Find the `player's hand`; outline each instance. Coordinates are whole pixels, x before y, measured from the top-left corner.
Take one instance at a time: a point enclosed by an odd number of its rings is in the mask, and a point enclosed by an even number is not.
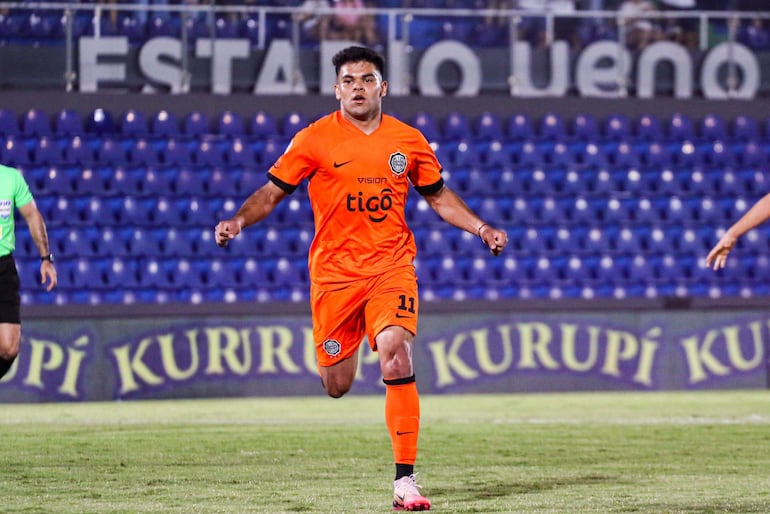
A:
[[[57,285],[58,281],[58,277],[57,272],[53,264],[49,261],[42,261],[40,271],[41,279],[41,283],[46,287],[46,291],[50,291]]]
[[[235,220],[228,220],[220,221],[215,228],[215,239],[216,243],[219,247],[223,247],[227,246],[228,242],[237,236],[241,231],[241,225]]]
[[[725,267],[727,257],[737,241],[737,238],[728,232],[724,234],[717,244],[712,249],[707,256],[706,261],[708,266],[713,268],[715,270],[721,269]]]
[[[489,248],[491,253],[496,256],[500,254],[508,242],[507,233],[503,230],[497,229],[488,225],[484,225],[480,231],[479,236],[487,247]]]

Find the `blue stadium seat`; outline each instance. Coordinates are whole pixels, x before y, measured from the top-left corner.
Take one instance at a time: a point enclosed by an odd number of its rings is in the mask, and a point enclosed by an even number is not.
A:
[[[561,166],[568,167],[574,165],[576,159],[571,146],[561,142],[556,142],[550,152],[544,152],[546,160],[551,166]]]
[[[280,127],[280,132],[283,137],[287,139],[293,138],[296,133],[307,125],[308,121],[305,116],[298,112],[289,112],[283,116]]]
[[[206,135],[211,134],[211,130],[209,117],[205,114],[197,111],[194,111],[185,116],[183,124],[183,134],[188,137],[193,138],[197,138]]]
[[[508,150],[508,148],[499,141],[493,140],[487,147],[482,157],[482,161],[485,167],[498,169],[502,168],[506,168],[512,164],[512,157]]]
[[[150,125],[150,130],[153,137],[160,138],[178,138],[181,134],[180,124],[176,115],[166,110],[160,110],[151,118]]]
[[[735,153],[737,156],[739,164],[744,166],[755,167],[763,166],[767,161],[767,155],[762,146],[754,142],[748,142],[739,149]]]
[[[127,258],[120,255],[114,255],[108,262],[105,275],[105,282],[108,288],[112,289],[129,290],[138,287],[140,283],[138,275],[138,264],[136,258]]]
[[[664,134],[661,122],[655,115],[646,114],[641,116],[636,120],[635,131],[636,140],[648,142],[661,142]]]
[[[258,111],[250,118],[249,125],[249,133],[252,137],[259,138],[276,138],[279,134],[276,120],[274,116],[264,111]]]
[[[613,141],[629,141],[632,134],[631,123],[627,116],[620,114],[614,114],[609,116],[608,116],[604,123],[603,134],[606,139]]]
[[[102,108],[98,108],[92,111],[85,121],[85,128],[87,133],[96,135],[105,136],[113,135],[118,132],[118,127],[117,127],[111,112]]]
[[[738,157],[733,154],[731,147],[721,140],[716,140],[703,144],[696,145],[696,152],[700,158],[699,162],[712,166],[725,168],[729,168],[736,164]]]
[[[226,144],[223,157],[225,161],[230,167],[239,166],[250,166],[255,164],[256,158],[253,151],[253,147],[240,138],[236,138]]]
[[[730,135],[736,140],[746,142],[753,142],[757,141],[760,135],[758,120],[752,116],[748,115],[739,115],[734,118],[731,126]]]
[[[23,136],[34,137],[49,136],[53,134],[51,120],[48,114],[41,109],[33,108],[28,110],[22,115],[21,122],[21,132]]]
[[[94,259],[86,257],[75,260],[75,265],[72,270],[72,285],[76,288],[88,291],[94,289],[103,289],[108,286],[105,267],[106,259]]]
[[[82,115],[77,111],[73,109],[66,109],[66,108],[59,111],[54,118],[54,133],[60,136],[83,136],[85,133],[84,121]]]
[[[65,164],[86,166],[94,164],[95,159],[95,154],[93,148],[88,143],[84,137],[78,136],[65,137],[62,151],[61,162]]]
[[[640,154],[638,155],[636,147],[624,141],[618,144],[614,149],[614,151],[610,157],[612,163],[617,167],[626,169],[630,168],[639,167],[642,163]]]
[[[698,134],[701,138],[712,142],[717,141],[725,141],[728,136],[728,127],[725,121],[720,116],[713,114],[708,114],[700,121]]]
[[[21,139],[14,136],[6,136],[4,144],[0,148],[0,157],[5,165],[18,167],[19,166],[26,166],[32,164],[31,153]]]
[[[154,288],[172,288],[174,284],[170,273],[162,260],[156,257],[151,257],[140,262],[138,266],[139,284],[141,287]]]
[[[161,13],[156,13],[151,16],[148,22],[147,29],[148,38],[163,37],[179,37],[181,28],[181,21],[176,17],[169,17]]]
[[[39,188],[38,192],[43,194],[64,195],[70,195],[76,193],[75,179],[77,169],[64,166],[48,165],[43,180],[38,186]]]
[[[539,125],[538,135],[541,139],[555,141],[562,141],[566,138],[567,132],[567,125],[564,119],[560,115],[553,113],[547,113],[542,118]]]
[[[171,281],[176,288],[183,288],[204,291],[206,290],[205,275],[196,263],[190,260],[189,255],[180,255],[181,258],[165,259],[163,265]]]
[[[242,172],[239,168],[232,167],[225,168],[219,168],[212,170],[208,186],[208,194],[216,196],[233,197],[245,196],[247,192],[242,193],[238,190],[238,186]]]
[[[100,229],[99,239],[96,242],[97,252],[100,256],[115,257],[123,257],[128,255],[128,250],[129,250],[127,241],[121,237],[114,227],[109,226],[105,226]]]
[[[673,153],[669,146],[656,142],[650,142],[646,149],[642,149],[639,153],[643,164],[648,167],[653,168],[661,168],[672,164],[673,160]]]
[[[195,255],[196,251],[196,244],[197,240],[189,233],[185,230],[172,225],[168,227],[156,229],[158,233],[153,237],[159,241],[160,247],[165,257],[190,257]]]
[[[191,147],[192,143],[176,139],[170,139],[162,144],[160,151],[162,162],[167,165],[184,166],[189,166],[193,165],[193,151]]]
[[[497,114],[489,112],[482,112],[476,119],[473,126],[473,134],[475,139],[487,141],[500,141],[504,136],[503,124],[501,119]]]
[[[222,136],[229,137],[240,137],[246,134],[244,122],[240,115],[231,111],[223,111],[218,117],[216,121],[217,127],[217,133]]]
[[[143,112],[136,109],[129,109],[120,116],[119,121],[120,133],[126,137],[145,137],[149,135],[149,126],[147,118]]]
[[[441,132],[443,139],[451,141],[462,141],[471,139],[473,134],[472,129],[471,122],[468,117],[458,112],[451,112],[446,116],[441,124]]]
[[[119,140],[111,138],[106,138],[101,141],[96,150],[96,161],[101,164],[106,165],[123,165],[128,163],[128,154],[126,148]]]
[[[63,150],[61,144],[55,139],[49,136],[40,136],[33,147],[32,157],[33,163],[40,165],[41,164],[58,164],[62,162],[63,158]]]
[[[517,164],[520,166],[542,166],[545,162],[546,157],[543,154],[539,146],[532,142],[525,142],[521,147],[520,151],[516,157]]]
[[[586,142],[596,142],[600,135],[599,126],[595,118],[589,114],[577,114],[572,121],[570,135],[576,140]]]
[[[181,168],[178,172],[174,174],[174,178],[170,186],[176,195],[184,197],[206,195],[208,179],[211,173],[206,170],[202,169]]]
[[[78,194],[83,195],[92,195],[98,197],[104,195],[108,188],[108,177],[113,173],[110,167],[95,168],[89,167],[82,167],[74,180],[74,187]]]
[[[601,147],[597,144],[593,142],[588,142],[587,144],[577,146],[577,148],[574,152],[577,165],[578,164],[585,168],[600,169],[606,167],[609,163],[609,157],[605,151],[603,146]]]
[[[129,148],[128,153],[128,161],[131,165],[138,166],[157,166],[160,162],[160,153],[154,144],[148,140],[140,136]]]
[[[213,166],[211,167],[223,166],[225,163],[223,147],[221,145],[219,141],[205,139],[198,144],[194,144],[193,149],[193,162],[198,166]]]
[[[66,239],[63,243],[62,248],[62,254],[65,256],[75,256],[87,258],[93,258],[99,255],[98,251],[100,247],[101,231],[98,227],[92,225],[74,228],[70,228],[66,233]]]
[[[452,143],[451,156],[450,163],[452,167],[462,167],[479,166],[482,161],[481,155],[474,144],[466,140],[455,143]]]
[[[526,114],[514,114],[507,120],[507,133],[509,138],[514,141],[527,141],[533,139],[535,132],[531,119]]]
[[[21,130],[17,114],[9,109],[2,108],[0,111],[0,135],[5,136],[11,135],[16,136],[21,134]]]
[[[687,140],[691,141],[695,139],[695,132],[692,120],[686,115],[680,113],[676,113],[670,118],[665,126],[665,136],[677,142],[681,142]]]
[[[272,165],[284,153],[286,146],[282,141],[276,140],[269,140],[265,142],[260,155],[255,155],[259,157],[259,163],[262,167],[266,168]]]

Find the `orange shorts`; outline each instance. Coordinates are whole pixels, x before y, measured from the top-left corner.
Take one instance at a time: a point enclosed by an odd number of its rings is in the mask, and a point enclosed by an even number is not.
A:
[[[401,326],[416,336],[419,303],[417,281],[413,266],[404,266],[379,275],[345,284],[336,290],[332,287],[311,285],[310,298],[315,346],[319,366],[331,366],[355,354],[366,335],[371,347],[376,351],[375,337],[388,326]]]

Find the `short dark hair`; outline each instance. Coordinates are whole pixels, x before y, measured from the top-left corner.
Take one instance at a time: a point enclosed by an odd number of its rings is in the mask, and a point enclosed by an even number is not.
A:
[[[356,46],[352,46],[344,49],[335,54],[332,60],[337,75],[339,75],[341,67],[345,64],[362,61],[372,63],[384,78],[384,66],[385,60],[383,56],[374,50],[366,47]]]

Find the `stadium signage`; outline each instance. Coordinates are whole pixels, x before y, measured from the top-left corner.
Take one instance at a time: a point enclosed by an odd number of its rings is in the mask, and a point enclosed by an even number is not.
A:
[[[624,328],[601,316],[567,319],[563,315],[526,318],[506,316],[470,322],[449,328],[446,319],[424,317],[419,344],[416,349],[421,389],[432,394],[488,391],[505,392],[620,389],[643,390],[767,387],[770,346],[770,318],[737,320],[726,316],[717,325],[705,327],[684,323],[674,314],[654,314],[652,325],[634,324]],[[152,326],[133,321],[144,333],[133,335],[123,333],[117,341],[104,337],[110,329],[93,320],[94,329],[63,338],[35,335],[23,337],[21,354],[0,385],[0,400],[100,400],[187,396],[204,394],[220,396],[252,394],[257,395],[319,394],[313,330],[305,321],[273,320],[264,324],[236,323],[203,324],[191,320],[182,326]],[[382,388],[378,356],[365,343],[361,349],[355,387],[358,392],[373,393]],[[46,325],[54,335],[66,323],[58,320]]]
[[[599,41],[584,47],[573,61],[570,45],[564,41],[557,41],[550,45],[545,61],[550,68],[547,83],[543,84],[533,76],[533,50],[529,42],[516,42],[510,47],[508,69],[509,92],[512,97],[563,97],[573,86],[580,96],[617,98],[628,95],[631,89],[639,99],[656,97],[656,74],[664,66],[673,70],[673,95],[677,98],[691,98],[696,90],[694,83],[697,74],[699,92],[707,99],[754,98],[759,90],[761,79],[760,66],[754,52],[739,43],[720,43],[709,49],[698,64],[684,46],[668,41],[654,42],[636,56],[615,41]],[[79,39],[79,88],[81,92],[95,92],[118,87],[128,81],[128,69],[137,69],[144,80],[143,92],[151,93],[164,89],[177,94],[189,92],[192,79],[183,65],[187,57],[181,39],[167,37],[151,38],[138,49],[136,62],[129,62],[130,50],[128,38],[121,36],[110,37],[83,37]],[[390,95],[410,95],[413,87],[423,96],[479,96],[484,84],[484,68],[481,56],[464,42],[443,39],[422,52],[414,72],[409,69],[408,58],[399,59],[395,56],[408,55],[403,42],[393,41],[388,44],[388,77],[406,77],[402,80],[390,79]],[[261,57],[252,91],[254,95],[308,94],[305,72],[299,65],[300,60],[289,40],[274,39]],[[212,94],[232,93],[234,68],[256,58],[247,39],[197,39],[192,50],[194,59],[207,60],[208,86]],[[334,84],[334,75],[328,64],[333,53],[352,42],[326,41],[319,46],[319,84]],[[459,73],[458,85],[450,94],[441,83],[439,69],[446,65],[453,66]],[[321,94],[331,94],[331,88],[321,87]]]

